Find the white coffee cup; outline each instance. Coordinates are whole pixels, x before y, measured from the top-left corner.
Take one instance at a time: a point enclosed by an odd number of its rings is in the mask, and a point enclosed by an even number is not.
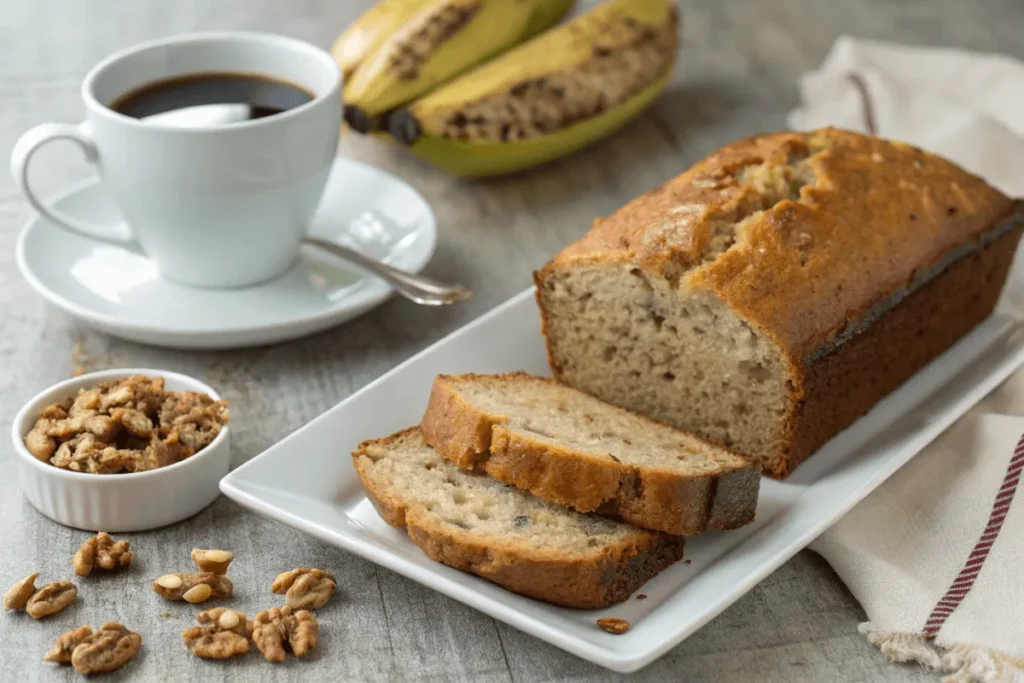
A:
[[[286,270],[295,258],[323,192],[336,150],[342,111],[340,70],[327,52],[301,41],[277,35],[236,32],[221,32],[174,36],[138,45],[113,54],[89,71],[80,89],[87,115],[81,124],[44,123],[26,132],[14,147],[10,163],[15,180],[32,206],[43,216],[64,228],[107,242],[138,244],[167,278],[186,284],[207,287],[238,287],[266,280]],[[224,125],[178,127],[165,121],[131,118],[109,108],[120,97],[145,85],[180,76],[208,73],[240,73],[261,76],[297,85],[315,96],[310,102],[271,116]],[[76,142],[98,169],[103,185],[120,209],[125,222],[118,231],[89,223],[43,204],[28,185],[28,166],[35,151],[48,141],[66,139]]]

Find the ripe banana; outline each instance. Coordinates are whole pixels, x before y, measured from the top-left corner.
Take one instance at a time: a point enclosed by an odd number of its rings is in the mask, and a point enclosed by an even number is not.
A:
[[[418,5],[402,22],[376,6],[378,20],[382,16],[399,25],[390,36],[382,40],[373,52],[361,62],[344,88],[345,120],[357,132],[369,132],[380,127],[381,115],[427,92],[465,70],[523,41],[554,23],[572,6],[574,0],[428,0],[425,4],[408,1],[401,6],[407,11]],[[398,0],[385,0],[389,6]],[[336,50],[343,52],[344,48],[336,44]]]
[[[389,132],[418,156],[458,176],[481,176],[512,172],[568,154],[604,136],[639,114],[663,90],[675,59],[678,38],[676,10],[671,0],[612,0],[564,25],[559,26],[454,80],[388,117]]]
[[[381,0],[365,12],[342,33],[333,44],[331,52],[341,69],[346,80],[350,77],[357,67],[412,16],[435,0]]]

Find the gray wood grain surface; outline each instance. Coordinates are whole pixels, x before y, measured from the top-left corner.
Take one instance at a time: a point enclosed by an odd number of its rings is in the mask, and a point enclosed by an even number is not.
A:
[[[613,138],[559,163],[513,177],[472,183],[447,177],[390,146],[348,135],[340,153],[380,166],[408,180],[432,202],[441,226],[439,250],[426,272],[464,281],[477,291],[470,303],[449,310],[427,310],[396,299],[345,326],[307,339],[267,348],[215,353],[165,351],[122,342],[92,331],[42,301],[18,275],[13,257],[16,234],[30,214],[6,173],[0,175],[0,536],[0,584],[5,587],[36,569],[48,580],[71,577],[70,557],[86,535],[51,523],[29,506],[18,489],[14,456],[7,436],[13,414],[31,395],[83,365],[90,369],[144,365],[189,373],[207,379],[233,402],[234,462],[250,458],[409,356],[529,285],[531,269],[587,229],[590,221],[670,177],[732,138],[782,127],[785,112],[796,102],[796,77],[819,63],[835,38],[843,33],[922,44],[954,45],[1024,57],[1024,22],[1019,0],[861,0],[853,3],[812,0],[681,0],[684,29],[681,59],[673,85],[653,109]],[[56,617],[38,623],[22,615],[0,614],[0,681],[73,680],[77,675],[40,661],[56,635],[75,625],[120,620],[143,634],[146,646],[136,662],[107,680],[606,681],[622,679],[393,573],[247,512],[224,498],[183,525],[129,537],[139,558],[129,573],[85,581],[79,604]],[[177,32],[214,29],[271,30],[325,45],[369,3],[363,0],[5,0],[0,16],[0,150],[5,158],[20,132],[43,120],[77,121],[82,113],[77,84],[90,66],[109,52],[136,42]],[[933,681],[915,668],[892,665],[855,631],[864,614],[827,565],[806,551],[790,561],[708,626],[631,679],[639,681]],[[233,605],[251,614],[270,604],[269,584],[276,572],[301,565],[331,569],[340,580],[338,596],[322,614],[322,646],[313,658],[274,667],[255,655],[223,664],[201,662],[187,653],[179,638],[195,610],[169,607],[149,591],[148,580],[167,571],[185,569],[191,547],[232,547],[238,558],[231,570],[240,595]],[[77,150],[58,145],[44,151],[34,177],[45,194],[89,173]]]

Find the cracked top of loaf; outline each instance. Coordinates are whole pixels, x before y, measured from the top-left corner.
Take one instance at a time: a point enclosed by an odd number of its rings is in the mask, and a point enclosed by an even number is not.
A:
[[[832,128],[803,133],[776,133],[749,138],[727,145],[666,184],[630,202],[607,218],[597,219],[589,233],[554,258],[548,269],[589,262],[621,263],[665,278],[676,287],[711,290],[743,317],[769,334],[794,360],[807,359],[874,314],[880,304],[894,305],[925,276],[976,246],[1014,212],[1014,201],[957,165],[909,145]]]

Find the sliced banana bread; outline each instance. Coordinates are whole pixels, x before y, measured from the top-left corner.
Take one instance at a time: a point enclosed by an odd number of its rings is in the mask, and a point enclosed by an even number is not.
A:
[[[710,528],[733,529],[753,521],[760,482],[760,466],[724,448],[604,402],[558,382],[522,373],[499,375],[437,376],[421,426],[425,439],[445,457],[463,468],[475,468],[542,498],[586,512],[613,515],[640,527],[682,535],[695,535]]]
[[[640,197],[595,224],[583,238],[565,249],[534,276],[551,366],[557,379],[612,403],[706,437],[761,460],[769,474],[784,478],[793,468],[988,316],[997,300],[1021,236],[1024,207],[958,166],[908,145],[836,129],[800,133],[777,133],[741,140],[724,147],[663,186]]]
[[[393,526],[406,528],[411,539],[432,559],[491,581],[517,593],[565,607],[595,609],[621,602],[643,584],[682,556],[684,543],[681,537],[647,531],[597,516],[584,515],[544,501],[482,474],[464,471],[443,458],[423,440],[419,428],[411,428],[382,439],[364,442],[353,455],[354,465],[360,479],[384,520]]]

